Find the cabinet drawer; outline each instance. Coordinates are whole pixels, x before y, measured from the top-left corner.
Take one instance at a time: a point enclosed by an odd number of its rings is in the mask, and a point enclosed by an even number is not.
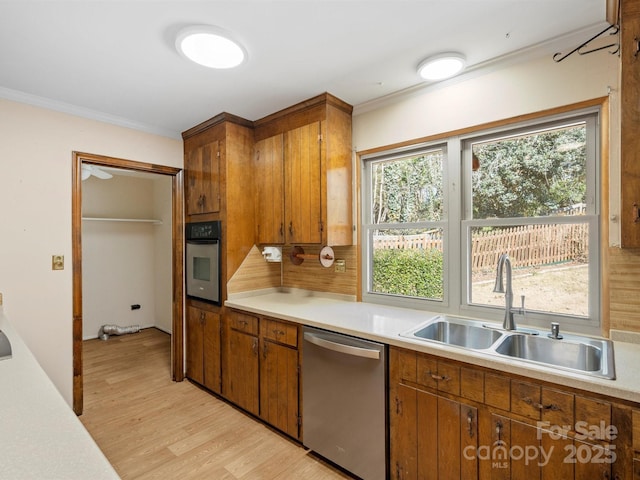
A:
[[[538,406],[541,405],[541,386],[524,382],[512,381],[511,384],[511,411],[516,414],[524,416],[532,419],[539,420],[541,412]]]
[[[417,361],[417,383],[425,386],[431,388],[456,395],[460,395],[460,367],[456,365],[441,361],[429,356],[418,354]]]
[[[480,403],[484,403],[484,373],[480,371],[470,368],[460,368],[460,395],[463,397]]]
[[[484,402],[488,405],[507,411],[510,410],[511,403],[510,384],[511,382],[509,378],[505,376],[486,373],[485,376],[485,398]]]
[[[236,311],[227,311],[227,317],[229,320],[229,327],[235,330],[255,336],[258,336],[258,328],[259,322],[257,317],[251,315]]]
[[[570,393],[565,392],[548,388],[542,388],[542,420],[556,426],[572,428],[574,420],[574,395]]]
[[[436,390],[438,386],[437,380],[438,372],[438,362],[435,358],[421,354],[417,354],[417,366],[416,383]]]
[[[298,325],[271,319],[263,318],[260,324],[260,332],[262,337],[269,340],[296,348],[298,344]]]

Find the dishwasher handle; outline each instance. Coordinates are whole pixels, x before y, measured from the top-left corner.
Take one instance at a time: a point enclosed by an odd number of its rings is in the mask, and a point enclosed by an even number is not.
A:
[[[322,348],[324,348],[349,355],[367,358],[376,359],[376,360],[380,359],[380,351],[376,349],[371,349],[353,346],[327,340],[309,332],[304,332],[304,339],[309,342]]]

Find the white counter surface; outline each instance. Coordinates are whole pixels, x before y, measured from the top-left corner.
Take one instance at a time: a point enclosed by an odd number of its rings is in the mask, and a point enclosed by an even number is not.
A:
[[[12,346],[12,358],[0,360],[0,479],[15,480],[85,480],[118,479],[119,477],[89,434],[42,369],[2,312],[0,306],[0,328],[7,336]]]
[[[254,313],[288,320],[304,325],[313,326],[388,344],[433,354],[475,365],[546,381],[640,403],[640,375],[636,372],[640,361],[640,345],[614,341],[616,380],[610,380],[591,377],[537,365],[511,358],[504,358],[453,346],[401,337],[400,334],[439,314],[417,310],[383,306],[375,304],[349,301],[339,296],[324,296],[319,293],[294,290],[257,292],[235,296],[224,302],[226,306]]]

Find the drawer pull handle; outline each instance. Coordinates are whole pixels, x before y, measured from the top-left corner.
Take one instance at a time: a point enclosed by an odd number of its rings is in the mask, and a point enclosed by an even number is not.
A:
[[[281,330],[275,329],[274,328],[273,332],[276,336],[280,336],[285,335],[285,332]]]
[[[450,377],[445,375],[437,375],[430,372],[429,373],[429,374],[433,380],[438,381],[449,381],[450,379]]]
[[[535,402],[531,399],[532,398],[526,397],[522,399],[524,403],[533,407],[539,410],[543,410],[558,411],[562,409],[557,405],[553,404],[544,405],[540,403],[536,402]]]

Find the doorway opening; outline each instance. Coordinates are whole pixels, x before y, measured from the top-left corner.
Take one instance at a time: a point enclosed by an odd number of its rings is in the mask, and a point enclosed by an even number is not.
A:
[[[182,169],[73,151],[72,180],[72,221],[73,303],[73,408],[76,415],[81,415],[83,410],[83,371],[82,344],[84,335],[83,328],[82,241],[82,179],[92,176],[103,178],[109,175],[109,169],[121,169],[136,173],[146,173],[169,176],[171,184],[171,226],[170,230],[171,240],[171,317],[170,321],[171,339],[171,376],[174,381],[182,381],[184,377],[183,356],[183,253],[184,226],[182,212],[183,208]]]

